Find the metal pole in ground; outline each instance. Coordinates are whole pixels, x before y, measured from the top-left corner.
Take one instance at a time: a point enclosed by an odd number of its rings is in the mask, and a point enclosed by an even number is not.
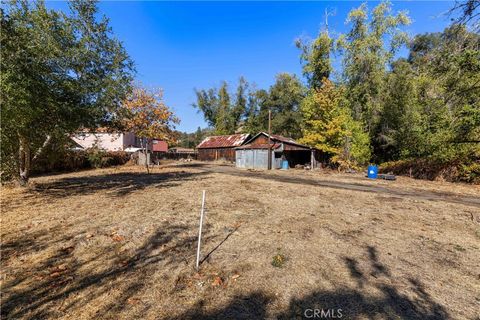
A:
[[[203,191],[202,198],[202,202],[200,220],[199,230],[198,243],[197,249],[196,264],[196,269],[198,272],[199,268],[200,254],[201,243],[202,227],[203,223],[204,209],[205,199],[206,193],[204,189]]]
[[[268,114],[268,159],[267,157],[268,161],[267,169],[270,170],[271,170],[272,166],[271,141],[271,110],[269,107]]]

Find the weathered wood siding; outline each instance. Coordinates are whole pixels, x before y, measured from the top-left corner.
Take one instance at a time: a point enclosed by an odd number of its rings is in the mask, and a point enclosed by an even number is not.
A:
[[[232,146],[231,148],[206,148],[198,149],[198,160],[205,161],[225,160],[234,162],[235,160],[235,150]]]
[[[260,135],[253,140],[248,142],[248,146],[249,145],[255,146],[268,144],[268,137],[264,135]],[[283,142],[284,150],[311,150],[309,149],[311,148],[294,145],[287,142]],[[271,144],[278,143],[280,142],[272,138]]]

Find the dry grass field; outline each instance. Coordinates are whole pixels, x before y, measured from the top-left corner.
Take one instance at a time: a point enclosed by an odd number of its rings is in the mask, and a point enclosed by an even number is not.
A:
[[[9,319],[190,319],[290,319],[313,315],[312,309],[322,309],[345,319],[480,319],[480,188],[476,186],[400,178],[396,181],[368,180],[360,174],[336,174],[328,172],[287,171],[259,172],[237,170],[230,166],[199,163],[171,163],[157,168],[148,176],[141,167],[118,167],[34,178],[27,189],[3,187],[2,193],[2,249],[1,262],[2,318]],[[194,269],[201,195],[203,188],[207,194],[201,269],[197,274]]]

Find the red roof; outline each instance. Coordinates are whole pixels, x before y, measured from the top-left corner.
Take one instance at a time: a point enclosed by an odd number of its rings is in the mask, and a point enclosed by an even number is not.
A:
[[[210,136],[204,139],[197,147],[198,149],[203,148],[220,148],[237,147],[241,145],[249,138],[250,134],[233,134],[235,135],[214,136]]]

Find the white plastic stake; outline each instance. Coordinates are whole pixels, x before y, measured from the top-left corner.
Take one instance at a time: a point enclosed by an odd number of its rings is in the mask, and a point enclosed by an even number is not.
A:
[[[203,191],[202,202],[200,219],[199,232],[198,240],[197,253],[196,264],[196,268],[197,272],[199,270],[200,254],[201,241],[202,229],[203,220],[204,212],[205,197],[206,193],[204,189]]]

